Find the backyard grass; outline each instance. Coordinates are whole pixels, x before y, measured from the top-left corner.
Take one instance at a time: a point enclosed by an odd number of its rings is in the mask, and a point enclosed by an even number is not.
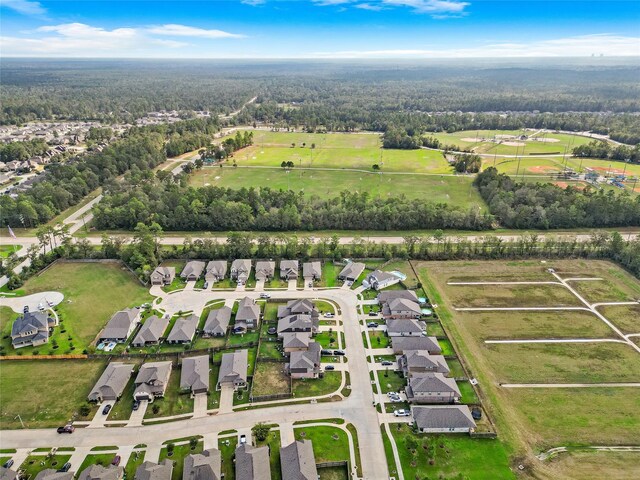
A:
[[[616,326],[625,333],[640,333],[640,304],[636,305],[610,306],[599,307],[599,311]]]
[[[332,262],[324,262],[322,265],[322,277],[320,282],[320,286],[327,287],[335,287],[339,286],[343,283],[337,279],[338,275],[343,267],[334,265]]]
[[[300,398],[314,397],[332,393],[338,390],[342,381],[341,372],[325,372],[323,378],[311,379],[292,379],[292,391],[295,397]]]
[[[636,452],[612,452],[581,449],[572,449],[568,452],[560,454],[554,457],[545,464],[545,470],[549,472],[549,479],[561,478],[572,479],[594,479],[598,478],[619,479],[635,479],[640,478],[640,454]]]
[[[516,475],[509,469],[509,460],[504,446],[499,440],[483,439],[473,439],[466,435],[420,435],[413,433],[409,425],[397,424],[391,426],[391,431],[396,441],[404,475],[406,479],[422,478],[462,478],[472,480],[487,480],[514,479]]]
[[[282,347],[282,343],[275,341],[269,341],[261,338],[261,340],[258,353],[258,357],[260,358],[283,359]]]
[[[27,480],[29,479],[33,480],[40,471],[47,469],[54,469],[56,470],[62,467],[72,457],[69,455],[56,455],[50,456],[39,455],[35,456],[28,456],[19,468],[24,471],[22,478]],[[14,466],[15,469],[18,466]]]
[[[589,383],[612,382],[640,382],[640,364],[638,353],[626,344],[609,343],[568,344],[494,344],[486,345],[484,355],[491,365],[497,381],[504,383]]]
[[[62,262],[54,265],[39,275],[31,278],[25,283],[23,290],[26,295],[44,291],[58,291],[63,293],[65,298],[56,308],[64,322],[53,331],[67,330],[64,335],[71,336],[77,353],[81,353],[94,339],[113,314],[120,309],[139,305],[152,299],[148,292],[121,263],[84,263]],[[48,344],[37,347],[26,347],[19,349],[25,354],[30,354],[34,349],[49,353]],[[65,353],[64,348],[58,348],[55,353]]]
[[[286,303],[282,302],[278,302],[266,301],[264,309],[264,318],[265,322],[268,321],[273,321],[277,320],[277,315],[278,307],[286,305]]]
[[[391,174],[368,172],[335,170],[306,169],[286,171],[278,166],[271,168],[204,168],[193,173],[188,180],[192,186],[210,185],[236,189],[269,187],[274,190],[290,190],[296,192],[303,192],[309,196],[334,197],[343,191],[368,192],[372,197],[393,198],[403,193],[408,199],[426,199],[439,203],[449,203],[465,207],[476,205],[484,209],[485,205],[476,188],[472,184],[473,176],[416,175],[415,173],[399,173]],[[403,189],[397,189],[400,182]]]
[[[290,389],[289,382],[289,378],[284,371],[285,363],[257,362],[252,385],[252,395],[256,396],[271,395],[283,393],[288,393]]]
[[[167,459],[171,460],[174,464],[172,474],[171,476],[172,480],[182,480],[184,465],[184,458],[190,454],[201,453],[203,449],[203,442],[200,440],[195,448],[192,450],[189,444],[175,445],[173,453],[170,457],[166,447],[163,447],[160,452],[159,461]]]
[[[454,355],[456,354],[452,344],[448,339],[438,339],[438,343],[442,350],[442,355],[445,356],[449,356]]]
[[[134,478],[136,469],[144,462],[145,455],[145,451],[133,451],[125,467],[124,476],[125,480],[133,480]]]
[[[348,438],[346,432],[340,428],[329,426],[316,426],[312,427],[302,427],[294,429],[295,440],[311,440],[313,445],[314,454],[316,463],[340,461],[344,460],[349,461],[349,447]]]
[[[280,439],[280,432],[273,430],[268,433],[267,438],[262,441],[256,440],[256,447],[268,446],[269,448],[271,480],[281,480],[281,468],[279,451],[281,446]]]
[[[173,369],[163,398],[155,399],[147,408],[144,418],[146,419],[163,417],[189,413],[193,412],[193,400],[189,394],[180,394],[180,370]]]
[[[396,392],[404,389],[407,383],[407,379],[402,376],[399,372],[392,371],[378,372],[378,377],[381,389],[381,393]],[[387,374],[385,377],[385,373]]]
[[[39,361],[3,361],[0,366],[0,418],[3,428],[10,429],[20,428],[21,424],[15,416],[20,415],[27,428],[39,428],[59,426],[73,418],[85,420],[92,418],[97,408],[92,407],[91,412],[87,418],[81,418],[78,413],[81,406],[86,404],[86,397],[106,366],[106,362],[89,360]],[[48,392],[46,396],[41,395],[43,391]]]
[[[222,458],[222,473],[225,479],[231,479],[235,478],[234,465],[234,455],[238,440],[237,436],[227,437],[227,438],[218,440],[218,449],[220,450]]]
[[[464,381],[458,381],[457,384],[462,396],[461,399],[461,403],[466,404],[475,404],[480,402],[474,390],[472,385],[468,382]]]
[[[87,455],[80,466],[75,472],[81,473],[87,468],[92,465],[101,465],[105,467],[109,466],[113,460],[116,454],[112,453],[104,454],[91,454]]]

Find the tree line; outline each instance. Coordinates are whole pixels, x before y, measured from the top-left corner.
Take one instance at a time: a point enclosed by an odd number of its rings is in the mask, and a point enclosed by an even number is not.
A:
[[[606,141],[594,140],[594,141],[575,147],[572,152],[574,156],[591,158],[608,159],[619,161],[628,161],[632,163],[640,163],[640,143],[633,147],[625,145],[613,145]]]
[[[27,141],[17,141],[4,144],[0,144],[0,161],[6,163],[14,161],[24,161],[36,156],[43,156],[50,148],[44,140],[40,139],[34,139]]]
[[[547,183],[518,183],[505,174],[499,174],[495,167],[490,167],[476,176],[474,184],[489,207],[490,211],[501,225],[508,228],[528,229],[588,228],[626,226],[640,226],[640,196],[632,197],[627,191],[617,194],[611,190],[606,192],[588,186],[582,190],[572,187],[563,188]]]

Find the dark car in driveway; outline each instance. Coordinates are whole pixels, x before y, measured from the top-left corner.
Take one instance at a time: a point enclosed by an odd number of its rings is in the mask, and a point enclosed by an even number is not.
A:
[[[56,471],[59,473],[61,473],[68,472],[71,467],[71,464],[68,462],[66,462],[61,468]]]
[[[112,405],[110,404],[108,404],[103,408],[102,413],[103,415],[107,415],[110,411],[112,407]]]
[[[121,461],[121,457],[120,455],[116,455],[113,459],[111,463],[111,465],[118,466],[120,466],[119,465]]]
[[[69,424],[57,428],[57,433],[61,434],[66,433],[72,434],[75,430],[75,428],[73,425]]]
[[[133,402],[132,409],[134,411],[138,410],[140,405],[140,401],[138,400],[136,400]]]

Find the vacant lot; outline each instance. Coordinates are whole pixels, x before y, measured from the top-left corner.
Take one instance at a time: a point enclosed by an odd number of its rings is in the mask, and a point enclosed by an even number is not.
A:
[[[284,363],[258,362],[254,374],[252,386],[252,396],[273,395],[283,393],[288,393],[290,389],[288,376],[284,372]]]
[[[67,336],[71,336],[75,339],[74,344],[79,353],[91,343],[113,314],[120,309],[139,305],[152,299],[148,292],[121,263],[68,263],[64,262],[55,264],[40,275],[33,277],[26,282],[23,288],[25,295],[43,291],[60,291],[65,295],[64,300],[57,308],[63,320],[63,324]],[[26,354],[30,354],[31,346],[20,349]],[[48,347],[41,345],[40,350]]]
[[[390,427],[396,441],[404,473],[405,479],[424,478],[463,478],[471,480],[481,479],[485,480],[511,479],[515,478],[509,467],[509,462],[504,446],[500,441],[483,439],[472,439],[465,435],[415,435],[407,425],[397,424]]]
[[[457,312],[456,315],[469,331],[480,340],[493,339],[531,339],[554,338],[618,338],[612,330],[594,314],[584,311],[525,311],[516,313],[503,311],[481,311],[479,312]]]
[[[610,262],[604,261],[562,261],[553,262],[553,266],[562,278],[579,277],[602,278],[602,281],[571,282],[573,287],[590,302],[595,303],[605,302],[634,301],[640,298],[640,281],[627,272]]]
[[[77,416],[80,407],[86,403],[86,397],[105,367],[106,362],[85,360],[41,361],[3,361],[0,365],[0,418],[3,428],[20,428],[20,423],[16,416],[20,415],[26,426],[31,428],[59,426],[70,420],[75,414],[78,419],[84,419]]]
[[[608,319],[622,331],[625,333],[640,333],[640,304],[636,305],[612,306],[599,307],[599,311]]]
[[[449,286],[449,294],[453,304],[456,308],[471,307],[496,307],[500,308],[511,307],[579,306],[583,306],[575,296],[562,285],[548,285],[483,285],[463,286],[453,285]]]
[[[605,478],[624,480],[630,480],[640,478],[640,454],[636,452],[612,452],[581,449],[574,449],[567,453],[563,453],[555,457],[547,463],[546,468],[549,472],[548,476],[541,477],[550,480],[560,478],[571,480],[600,479]]]
[[[606,278],[598,281],[575,281],[569,282],[576,291],[588,301],[592,303],[609,302],[625,302],[637,300],[640,296],[640,286],[635,287],[626,285],[616,279],[610,279]]]

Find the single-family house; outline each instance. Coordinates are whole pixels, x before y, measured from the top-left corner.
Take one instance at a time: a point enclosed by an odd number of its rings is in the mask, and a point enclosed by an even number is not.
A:
[[[182,364],[180,382],[180,390],[189,390],[192,394],[205,393],[209,390],[209,359],[208,355],[202,355],[200,356],[183,358]]]
[[[445,405],[440,406],[411,406],[411,412],[417,429],[422,433],[467,433],[475,430],[476,426],[468,406],[464,405]]]
[[[309,282],[320,281],[322,273],[322,269],[321,262],[316,261],[314,262],[307,262],[303,263],[303,277],[305,282]]]
[[[412,403],[430,404],[447,403],[453,404],[459,402],[461,397],[460,391],[454,379],[446,377],[440,373],[427,373],[412,376],[405,389],[408,401]]]
[[[222,459],[221,452],[216,449],[208,449],[200,453],[187,455],[184,460],[184,464],[182,480],[221,480],[222,476],[221,469]]]
[[[382,305],[382,314],[385,319],[418,319],[423,315],[419,304],[411,300],[400,298],[396,298],[387,302]]]
[[[232,311],[231,307],[226,306],[219,308],[210,310],[207,316],[203,330],[203,337],[223,337],[226,335],[230,322]]]
[[[280,260],[280,278],[286,280],[298,279],[299,269],[299,260]]]
[[[240,284],[245,284],[249,277],[251,272],[252,264],[251,259],[237,259],[232,262],[230,276],[231,274],[231,280],[235,281]]]
[[[292,315],[301,314],[310,315],[315,317],[319,317],[319,314],[315,306],[311,300],[307,299],[290,300],[286,305],[282,305],[278,306],[277,318],[281,318]]]
[[[124,472],[124,467],[120,466],[112,465],[105,467],[97,463],[86,468],[78,474],[77,480],[119,480],[123,478]]]
[[[235,480],[271,480],[269,446],[255,447],[245,443],[237,447],[235,451]]]
[[[197,281],[201,277],[203,272],[205,268],[205,262],[195,260],[187,262],[180,275],[183,280],[190,281]]]
[[[96,402],[111,401],[118,400],[122,394],[134,370],[134,365],[120,362],[110,362],[101,375],[88,396],[88,401]]]
[[[127,309],[116,312],[111,318],[99,336],[99,342],[111,342],[124,343],[134,330],[140,318],[140,309]]]
[[[424,350],[408,350],[398,357],[398,369],[403,372],[405,377],[411,377],[416,374],[431,373],[440,373],[448,375],[450,370],[443,355],[432,355]]]
[[[35,476],[34,480],[73,480],[74,476],[73,472],[59,472],[54,469],[44,469]]]
[[[226,275],[227,271],[227,262],[222,260],[218,260],[214,261],[209,261],[207,264],[205,274],[205,281],[211,284],[216,283],[224,279]]]
[[[294,333],[283,333],[281,336],[283,349],[285,353],[290,353],[296,351],[304,351],[308,350],[309,346],[312,342],[310,333],[306,332],[296,332]]]
[[[421,337],[426,331],[426,323],[424,322],[413,319],[391,319],[386,321],[387,333],[389,337],[408,336]]]
[[[306,332],[313,336],[318,332],[319,324],[319,318],[314,318],[310,315],[302,314],[297,314],[285,317],[278,320],[277,329],[278,336],[281,337],[283,333]]]
[[[26,312],[15,320],[12,326],[11,336],[12,340],[12,345],[15,349],[27,346],[36,346],[48,343],[50,330],[56,325],[56,319],[50,316],[45,312]]]
[[[158,266],[150,275],[151,285],[170,285],[175,278],[175,267]]]
[[[147,461],[143,462],[136,470],[134,480],[171,480],[173,469],[173,461],[166,459],[158,463]]]
[[[319,343],[315,342],[310,342],[307,350],[303,350],[293,351],[290,353],[289,362],[285,367],[292,378],[317,378],[321,370],[321,347]]]
[[[153,315],[147,318],[132,342],[132,345],[136,347],[142,347],[152,345],[158,345],[163,337],[164,333],[170,322],[169,317],[160,317]]]
[[[247,387],[248,350],[242,349],[230,353],[226,353],[222,356],[218,379],[217,388],[219,390],[223,387],[231,387],[235,390]]]
[[[241,333],[250,330],[254,330],[258,327],[261,311],[260,306],[256,304],[254,300],[249,297],[245,297],[239,301],[238,309],[236,313],[234,328],[234,333]]]
[[[306,439],[301,441],[297,441],[280,449],[280,453],[282,480],[318,480],[318,474],[313,449],[312,442]]]
[[[150,362],[142,365],[134,381],[135,386],[134,395],[134,400],[147,400],[151,403],[157,397],[163,397],[167,387],[172,368],[172,361],[161,361],[159,362]]]
[[[255,277],[257,281],[268,281],[274,278],[275,270],[275,261],[257,261],[255,268]]]
[[[415,292],[411,290],[390,290],[386,291],[380,291],[377,295],[377,299],[380,305],[390,302],[395,299],[404,299],[419,303],[419,300]]]
[[[0,480],[15,480],[19,477],[16,471],[10,468],[7,468],[3,466],[0,466]]]
[[[367,275],[361,284],[366,288],[370,288],[374,290],[380,290],[400,282],[401,278],[393,273],[379,270],[375,270],[375,271]]]
[[[427,352],[432,355],[438,355],[442,353],[442,350],[438,342],[436,337],[428,337],[425,336],[421,337],[397,337],[392,339],[392,345],[393,353],[397,355],[412,350],[422,350]]]
[[[167,343],[174,344],[185,344],[191,342],[194,338],[199,321],[199,317],[193,314],[186,317],[181,317],[176,320],[167,338]]]
[[[338,275],[338,279],[342,281],[348,281],[355,282],[360,276],[364,271],[366,267],[364,263],[356,262],[348,262]]]

